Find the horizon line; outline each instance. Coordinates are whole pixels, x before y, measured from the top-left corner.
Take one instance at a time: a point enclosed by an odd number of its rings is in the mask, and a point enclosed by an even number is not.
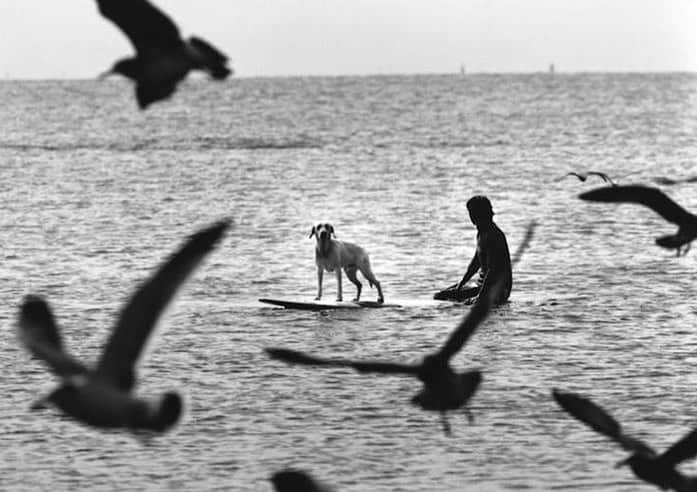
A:
[[[514,71],[491,71],[485,70],[477,71],[427,72],[392,72],[324,74],[320,73],[302,74],[264,74],[250,75],[244,74],[234,75],[227,80],[242,79],[298,78],[307,78],[376,77],[407,76],[455,76],[465,78],[469,76],[484,75],[547,75],[551,77],[563,75],[581,75],[585,74],[594,75],[608,74],[613,75],[690,75],[697,74],[697,70],[684,69],[680,70],[595,70],[591,69],[575,70],[560,70],[555,67],[553,74],[548,70]],[[97,80],[98,73],[91,77],[70,77],[66,76],[50,77],[16,77],[9,75],[0,76],[0,81],[82,81]],[[194,80],[206,77],[195,75],[189,78]]]

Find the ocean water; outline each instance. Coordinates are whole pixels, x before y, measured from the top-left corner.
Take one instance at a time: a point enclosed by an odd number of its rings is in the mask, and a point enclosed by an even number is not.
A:
[[[620,183],[656,184],[659,178],[686,179],[697,175],[697,76],[690,74],[534,74],[526,75],[449,75],[232,79],[221,84],[189,79],[171,100],[138,112],[130,85],[124,81],[0,81],[0,228],[0,320],[1,395],[0,490],[91,490],[270,491],[269,475],[289,465],[306,470],[339,491],[651,490],[625,469],[612,468],[625,452],[562,412],[549,395],[552,387],[584,393],[611,412],[630,432],[662,450],[693,428],[697,419],[697,265],[694,251],[681,258],[654,245],[655,237],[675,230],[648,209],[633,205],[589,204],[576,197],[603,182],[563,177],[567,172],[604,171]],[[29,405],[56,384],[52,375],[20,347],[15,334],[16,309],[26,293],[44,294],[53,307],[71,354],[95,362],[120,308],[137,285],[192,232],[224,216],[234,219],[234,227],[169,307],[139,367],[139,395],[156,395],[175,388],[186,397],[186,415],[172,431],[145,442],[126,433],[93,430],[61,416],[57,411],[30,412]],[[438,417],[407,404],[420,385],[411,379],[289,366],[266,358],[262,347],[279,346],[344,357],[416,361],[440,346],[467,310],[464,306],[430,301],[434,292],[460,279],[474,251],[475,233],[464,204],[474,194],[488,194],[513,251],[532,220],[538,223],[534,239],[515,270],[511,302],[494,311],[452,363],[459,370],[478,367],[484,371],[484,383],[472,402],[473,426],[463,413],[451,413],[452,437],[443,436]],[[321,220],[333,222],[338,238],[366,247],[387,299],[405,304],[403,308],[319,313],[281,310],[258,303],[260,296],[311,300],[317,289],[310,227]],[[684,182],[662,188],[688,210],[697,211],[697,183]],[[325,297],[333,300],[336,290],[334,275],[325,275]],[[344,278],[345,298],[353,297],[353,286]],[[365,283],[364,299],[377,296]],[[682,470],[697,473],[690,462]]]

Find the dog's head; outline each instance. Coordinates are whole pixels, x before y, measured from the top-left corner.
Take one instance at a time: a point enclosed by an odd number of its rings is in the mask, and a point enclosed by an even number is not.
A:
[[[312,229],[309,237],[312,238],[314,235],[317,239],[318,243],[322,243],[328,241],[331,237],[335,237],[334,229],[332,225],[328,223],[321,223],[312,227]]]

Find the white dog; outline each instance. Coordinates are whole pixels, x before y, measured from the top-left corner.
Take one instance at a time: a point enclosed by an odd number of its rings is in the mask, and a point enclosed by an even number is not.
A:
[[[322,296],[323,271],[331,272],[336,271],[338,293],[336,301],[342,301],[342,283],[341,270],[343,269],[349,279],[357,288],[357,294],[354,301],[359,301],[362,289],[362,285],[358,280],[356,275],[359,270],[369,282],[372,288],[374,284],[378,291],[378,303],[384,303],[384,298],[380,283],[375,277],[371,269],[369,258],[364,249],[354,244],[331,239],[335,235],[333,226],[327,223],[313,226],[309,238],[316,237],[315,260],[317,268],[318,286],[318,292],[316,300],[320,300]]]

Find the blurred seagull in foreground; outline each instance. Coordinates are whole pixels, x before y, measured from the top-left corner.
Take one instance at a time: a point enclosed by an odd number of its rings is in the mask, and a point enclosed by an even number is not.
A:
[[[476,392],[482,380],[482,375],[479,369],[458,374],[454,372],[450,365],[450,359],[457,354],[488,314],[504,283],[503,277],[494,283],[487,293],[482,294],[440,350],[433,354],[427,355],[420,364],[413,365],[376,361],[370,362],[354,361],[340,358],[332,359],[316,357],[292,350],[277,348],[269,348],[265,349],[270,357],[290,363],[308,365],[342,367],[350,367],[361,373],[375,373],[412,376],[420,380],[424,386],[422,390],[412,398],[411,402],[425,410],[440,412],[443,429],[447,436],[452,432],[445,412],[464,408],[470,422],[474,419],[465,405]]]
[[[30,295],[25,298],[20,310],[18,326],[19,338],[34,356],[44,361],[55,374],[61,378],[61,385],[47,396],[33,405],[31,409],[42,409],[50,402],[73,418],[89,425],[106,428],[127,428],[133,430],[165,431],[178,421],[182,408],[182,401],[177,393],[167,392],[159,400],[148,400],[135,397],[132,392],[136,382],[135,365],[160,315],[180,286],[215,246],[229,225],[229,221],[222,221],[191,236],[178,251],[167,260],[150,279],[141,285],[122,310],[111,335],[94,369],[89,369],[65,351],[58,328],[48,304],[38,296]]]
[[[615,186],[599,188],[580,194],[579,198],[589,201],[610,202],[621,202],[642,204],[650,208],[670,222],[676,224],[679,228],[676,234],[662,236],[656,239],[656,244],[667,249],[676,249],[679,256],[688,252],[690,248],[690,244],[697,236],[697,216],[688,212],[672,200],[660,190],[656,188],[637,185],[629,186]]]
[[[601,172],[590,171],[584,174],[573,172],[569,172],[563,177],[557,180],[558,181],[569,176],[573,176],[577,177],[580,181],[585,182],[589,176],[597,176],[601,178],[605,182],[613,186],[617,186],[615,182],[606,174]]]
[[[282,471],[274,473],[270,479],[276,492],[331,492],[331,489],[313,479],[309,474],[299,470],[290,469],[286,469]]]
[[[117,73],[134,80],[136,84],[136,95],[139,106],[142,110],[154,102],[169,97],[175,90],[178,83],[192,70],[205,70],[216,80],[224,79],[233,72],[226,66],[227,57],[204,40],[192,36],[187,42],[181,38],[178,28],[169,17],[146,0],[97,0],[100,13],[119,27],[130,40],[137,52],[135,57],[118,60],[110,70],[104,74]]]
[[[663,453],[659,455],[650,447],[641,441],[624,434],[619,423],[603,409],[586,398],[574,393],[564,392],[554,389],[552,393],[554,398],[560,406],[574,417],[587,425],[597,432],[610,438],[621,445],[623,449],[632,453],[628,458],[617,463],[616,467],[628,465],[637,477],[664,490],[673,490],[679,492],[693,492],[697,490],[697,478],[691,478],[684,475],[675,468],[678,464],[697,455],[697,429],[687,434]]]

